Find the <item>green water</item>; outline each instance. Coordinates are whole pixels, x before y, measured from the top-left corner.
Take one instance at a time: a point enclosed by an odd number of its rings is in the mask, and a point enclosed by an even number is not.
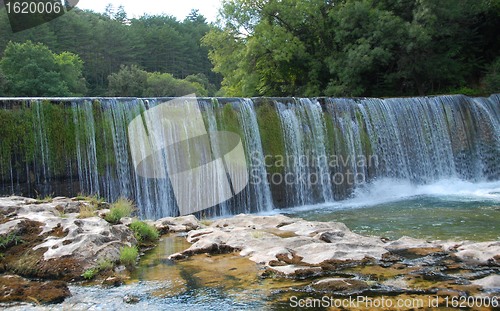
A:
[[[305,206],[292,208],[281,211],[287,215],[317,221],[336,221],[345,223],[354,232],[366,235],[374,235],[394,239],[404,236],[434,240],[460,240],[483,241],[500,239],[500,181],[491,182],[473,183],[456,179],[443,180],[432,184],[424,185],[413,185],[404,181],[387,179],[378,181],[360,189],[352,199],[313,206]]]
[[[471,202],[462,202],[436,197],[419,197],[411,199],[358,208],[339,208],[303,211],[289,214],[309,220],[322,221],[337,221],[345,223],[352,230],[361,234],[382,236],[392,239],[396,239],[405,235],[417,238],[484,241],[500,239],[500,204],[479,201]]]

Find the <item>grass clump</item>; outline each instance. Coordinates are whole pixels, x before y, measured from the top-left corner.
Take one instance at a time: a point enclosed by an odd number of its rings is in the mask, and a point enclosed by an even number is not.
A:
[[[106,202],[104,198],[100,197],[97,195],[91,195],[93,196],[85,195],[80,193],[72,200],[77,201],[86,201],[90,203],[95,209],[99,209],[99,208],[102,204]]]
[[[82,275],[83,278],[87,280],[91,280],[92,279],[96,276],[99,271],[99,270],[95,268],[90,268],[92,269],[87,269]]]
[[[106,260],[102,260],[98,262],[98,267],[96,268],[100,271],[104,271],[113,269],[114,265],[114,264],[111,260],[107,260],[106,258]]]
[[[18,234],[12,232],[12,233],[2,236],[0,234],[0,248],[5,249],[6,249],[14,245],[17,245],[23,242],[21,239],[21,237],[17,235]]]
[[[138,241],[138,242],[142,244],[150,242],[154,242],[159,239],[159,234],[158,230],[154,227],[142,221],[136,220],[130,224],[130,228],[134,233],[134,235]]]
[[[119,222],[121,218],[130,216],[134,210],[134,206],[132,201],[124,198],[119,198],[116,202],[111,205],[110,212],[105,216],[105,220],[109,222],[110,223],[115,224]]]
[[[50,195],[46,195],[46,196],[42,198],[43,197],[37,197],[35,204],[50,203],[54,202],[53,201],[53,197]]]
[[[83,274],[81,275],[84,279],[89,280],[94,279],[98,273],[102,272],[103,271],[107,271],[113,269],[114,265],[115,264],[111,261],[106,259],[104,260],[100,260],[97,265],[97,267],[92,268],[85,270]]]
[[[135,265],[138,255],[138,251],[137,247],[133,246],[126,246],[121,248],[120,253],[120,262],[124,265],[128,267],[132,267]]]
[[[80,207],[80,212],[78,218],[89,218],[95,216],[95,212],[96,212],[95,206],[83,205],[81,206]]]

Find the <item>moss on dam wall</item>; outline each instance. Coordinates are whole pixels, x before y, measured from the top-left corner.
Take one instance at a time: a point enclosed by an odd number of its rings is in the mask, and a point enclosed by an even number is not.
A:
[[[339,183],[334,180],[317,184],[306,181],[298,181],[291,185],[268,182],[274,206],[292,206],[347,198],[361,182],[347,179],[351,173],[363,174],[363,183],[379,177],[399,178],[421,183],[452,176],[475,181],[500,179],[500,140],[499,136],[500,97],[494,94],[488,98],[472,98],[460,95],[413,98],[387,99],[344,99],[328,98],[308,99],[286,98],[199,98],[198,102],[207,130],[213,121],[212,130],[225,130],[239,134],[245,147],[248,164],[257,166],[248,159],[257,142],[263,153],[259,164],[269,176],[279,174],[310,175],[324,173],[346,179]],[[127,196],[154,207],[162,202],[161,185],[150,180],[142,180],[134,174],[128,142],[128,125],[132,119],[168,99],[106,98],[50,98],[44,99],[10,98],[0,100],[0,194],[19,194],[31,196],[56,195],[97,194],[112,199],[118,196]],[[255,197],[266,195],[260,186],[241,195],[254,198],[240,198],[236,205],[250,205],[240,211],[255,211],[250,206],[261,204]],[[314,161],[299,164],[297,157],[312,157]],[[358,159],[376,157],[377,163],[363,163]],[[230,208],[231,212],[239,212],[238,208]],[[155,216],[175,213],[161,213]]]

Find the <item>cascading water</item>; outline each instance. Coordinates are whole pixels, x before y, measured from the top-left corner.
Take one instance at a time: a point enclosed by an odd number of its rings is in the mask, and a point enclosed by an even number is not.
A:
[[[316,196],[321,202],[333,201],[333,191],[332,182],[328,165],[328,156],[325,144],[327,140],[326,128],[321,106],[319,102],[306,99],[301,99],[285,105],[277,101],[277,109],[282,126],[286,152],[284,156],[286,165],[285,172],[287,179],[285,180],[287,192],[287,198],[289,195],[288,205],[297,205],[310,204],[317,201]],[[296,176],[290,182],[289,176]]]
[[[256,211],[261,212],[272,208],[272,203],[271,194],[267,179],[267,173],[265,165],[264,154],[261,141],[257,119],[254,106],[252,100],[244,100],[237,103],[238,119],[241,125],[243,136],[245,142],[244,146],[247,159],[249,163],[250,178],[249,183],[249,190],[246,195],[245,200],[241,206],[245,206],[244,212]]]
[[[373,99],[346,99],[330,98],[306,99],[199,99],[200,108],[213,148],[210,152],[217,158],[221,156],[215,142],[216,132],[222,130],[234,132],[240,135],[249,167],[249,185],[235,197],[207,211],[208,215],[220,215],[267,211],[278,205],[286,207],[334,201],[347,198],[368,183],[385,178],[399,179],[418,185],[433,183],[440,180],[452,178],[475,182],[500,180],[500,95],[493,95],[488,98],[473,98],[457,95],[415,98]],[[61,195],[94,194],[113,200],[123,196],[133,199],[138,206],[142,217],[155,218],[179,214],[174,192],[168,178],[146,178],[137,175],[132,164],[127,126],[134,118],[169,99],[96,98],[92,99],[0,99],[0,192],[6,194],[42,195],[49,194]],[[205,149],[194,148],[191,152],[194,157],[211,158]],[[157,164],[167,173],[168,159],[164,156]],[[279,184],[275,184],[274,173],[288,176]],[[218,193],[219,182],[213,181],[214,193]],[[280,165],[273,166],[279,157],[283,157]],[[150,128],[151,133],[161,134],[154,128]],[[146,149],[139,142],[139,150]]]

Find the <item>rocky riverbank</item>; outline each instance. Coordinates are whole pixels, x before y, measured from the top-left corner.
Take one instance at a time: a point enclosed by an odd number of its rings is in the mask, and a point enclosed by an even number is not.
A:
[[[441,297],[494,297],[500,293],[500,241],[478,243],[466,241],[427,241],[405,237],[392,241],[384,238],[364,236],[355,233],[340,222],[313,222],[281,215],[269,216],[239,215],[234,217],[212,221],[200,221],[193,216],[162,219],[148,222],[161,233],[183,232],[191,246],[181,252],[170,255],[169,259],[181,263],[187,260],[199,260],[200,254],[206,254],[217,260],[219,254],[236,254],[255,263],[260,279],[270,278],[298,280],[292,292],[325,294],[341,297],[356,295],[400,297],[404,296]],[[38,303],[59,303],[71,294],[66,284],[82,282],[89,271],[102,272],[96,285],[117,286],[127,277],[125,266],[120,265],[120,251],[125,247],[137,246],[138,242],[130,226],[132,218],[123,218],[115,224],[103,219],[110,213],[109,204],[74,198],[55,198],[47,200],[37,200],[19,197],[7,197],[0,200],[0,302],[23,301]]]
[[[392,241],[383,238],[362,236],[351,231],[344,224],[335,222],[313,222],[281,215],[266,216],[239,215],[234,217],[215,221],[206,228],[190,231],[186,239],[193,244],[185,251],[169,256],[177,261],[199,253],[217,254],[231,252],[238,252],[262,267],[262,277],[272,277],[300,279],[311,279],[310,284],[302,289],[345,295],[382,295],[419,294],[447,296],[491,295],[500,293],[500,241],[475,243],[467,241],[428,241],[405,237]]]

